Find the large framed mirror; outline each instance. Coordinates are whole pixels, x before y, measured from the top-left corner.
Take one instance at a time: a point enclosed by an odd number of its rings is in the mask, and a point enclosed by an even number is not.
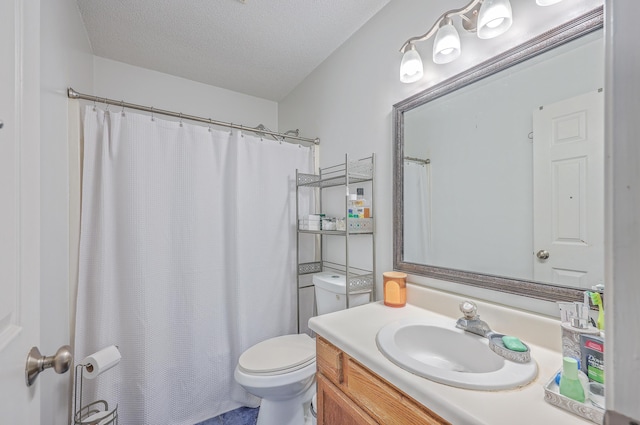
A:
[[[604,53],[602,38],[603,9],[599,8],[394,105],[394,268],[409,273],[552,301],[582,300],[583,291],[604,282]]]

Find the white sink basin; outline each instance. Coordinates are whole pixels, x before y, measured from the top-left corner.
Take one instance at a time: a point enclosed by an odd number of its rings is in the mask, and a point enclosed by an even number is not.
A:
[[[486,338],[471,334],[455,327],[455,321],[448,319],[419,320],[406,319],[401,321],[391,323],[381,328],[376,337],[377,346],[383,355],[403,369],[433,381],[461,388],[481,390],[501,390],[517,388],[529,383],[537,376],[537,364],[532,360],[527,363],[517,363],[503,358],[490,349]]]

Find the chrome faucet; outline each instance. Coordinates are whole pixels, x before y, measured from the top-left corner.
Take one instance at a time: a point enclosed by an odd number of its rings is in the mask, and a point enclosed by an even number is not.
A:
[[[480,319],[480,317],[477,313],[477,308],[476,303],[466,300],[460,303],[459,307],[464,316],[458,319],[456,325],[457,328],[462,329],[468,332],[476,334],[487,338],[491,333],[493,333],[488,324]]]

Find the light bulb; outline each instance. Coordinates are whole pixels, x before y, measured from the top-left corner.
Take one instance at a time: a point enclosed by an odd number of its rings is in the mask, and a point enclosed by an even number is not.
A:
[[[423,66],[421,58],[417,51],[416,52],[415,47],[412,43],[409,49],[404,52],[401,63],[400,70],[400,81],[404,83],[412,83],[422,78],[423,74]]]
[[[536,4],[540,6],[549,6],[560,2],[562,0],[536,0]]]
[[[498,18],[486,23],[486,26],[490,28],[495,28],[497,27],[504,22],[504,18]]]
[[[511,27],[513,19],[511,6],[509,0],[485,0],[482,4],[478,13],[477,36],[482,39],[486,39],[493,38],[500,35],[505,32]]]
[[[447,18],[439,28],[436,34],[433,46],[433,63],[440,64],[448,63],[459,57],[461,52],[460,45],[460,40],[458,32],[452,24],[451,19]]]

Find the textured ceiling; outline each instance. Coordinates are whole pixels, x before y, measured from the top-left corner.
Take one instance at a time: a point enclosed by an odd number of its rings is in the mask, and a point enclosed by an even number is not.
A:
[[[280,101],[336,49],[390,1],[388,0],[95,0],[77,0],[88,34],[95,55],[275,101]]]

